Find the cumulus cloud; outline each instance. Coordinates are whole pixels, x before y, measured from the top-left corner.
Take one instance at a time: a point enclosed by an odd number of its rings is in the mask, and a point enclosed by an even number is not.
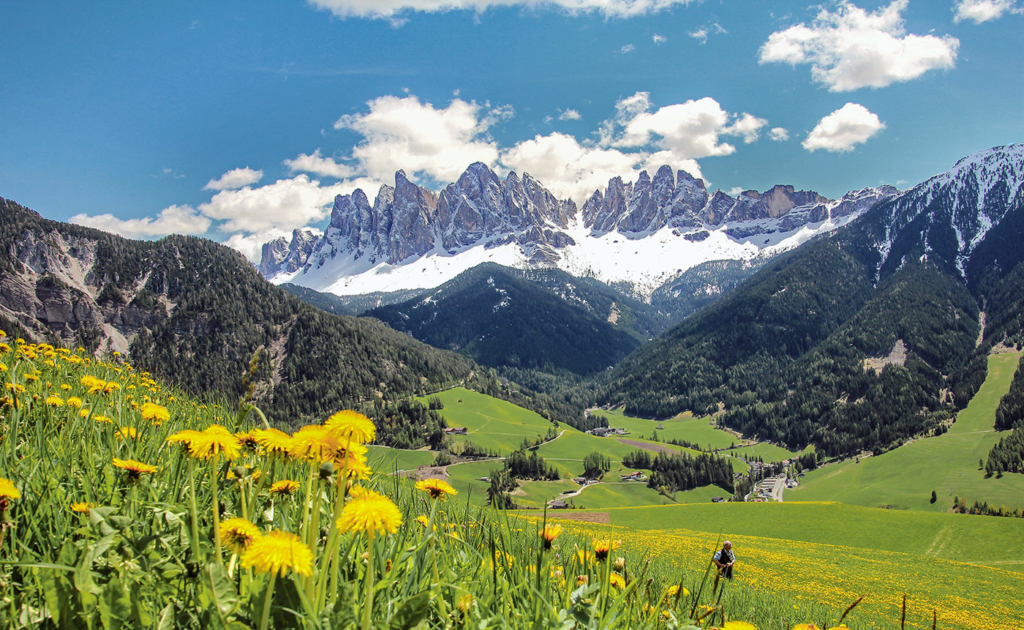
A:
[[[185,234],[203,234],[211,227],[211,220],[197,213],[192,207],[185,205],[173,205],[164,209],[154,218],[150,217],[122,220],[108,213],[94,216],[79,214],[71,217],[68,222],[98,229],[128,238],[150,238],[174,233]]]
[[[239,188],[257,183],[263,178],[263,170],[254,170],[246,167],[244,168],[239,168],[229,171],[216,179],[212,179],[204,186],[204,190],[226,190]]]
[[[559,120],[580,120],[582,117],[578,111],[574,109],[566,109],[559,114]]]
[[[862,144],[886,127],[876,115],[860,104],[848,103],[842,107],[821,119],[801,145],[810,152],[821,149],[831,152],[844,152],[852,150],[856,144]]]
[[[709,35],[727,34],[727,30],[718,23],[714,23],[708,26],[704,26],[688,33],[689,37],[696,39],[702,45],[706,44]]]
[[[658,45],[667,41],[668,37],[658,34],[654,34],[652,38],[654,45]]]
[[[640,147],[651,145],[661,150],[675,162],[706,157],[728,155],[735,152],[735,147],[720,140],[722,135],[734,135],[742,137],[746,143],[756,141],[759,131],[768,122],[748,114],[731,115],[723,109],[717,101],[709,97],[666,106],[651,112],[648,93],[641,92],[619,102],[617,124],[624,128],[618,137],[605,140],[618,147]]]
[[[810,64],[813,78],[835,92],[851,91],[865,87],[881,88],[896,82],[908,81],[934,69],[948,69],[954,67],[960,42],[951,36],[917,35],[906,33],[901,15],[908,5],[908,0],[895,0],[890,4],[870,13],[848,2],[841,2],[834,11],[823,8],[809,27],[802,23],[771,34],[760,50],[759,63],[783,62],[793,65]]]
[[[457,10],[468,10],[483,12],[493,7],[518,7],[530,9],[549,9],[558,10],[574,15],[594,13],[613,18],[624,18],[651,14],[678,6],[686,6],[695,0],[308,0],[314,7],[331,11],[336,16],[344,18],[353,17],[391,19],[408,12],[436,13]]]
[[[287,231],[321,221],[326,218],[336,195],[350,193],[358,186],[372,184],[372,180],[352,181],[326,186],[304,174],[288,179],[284,179],[256,188],[246,187],[236,190],[226,190],[218,193],[208,202],[199,205],[198,209],[204,216],[220,221],[219,229],[228,232],[256,233],[274,229]]]
[[[1024,13],[1024,9],[1018,6],[1015,0],[959,0],[953,9],[955,13],[954,22],[959,23],[965,20],[970,20],[977,24],[1000,18],[1007,12],[1019,14]]]
[[[440,109],[413,96],[404,97],[384,96],[368,102],[369,112],[342,116],[334,124],[334,128],[352,130],[364,137],[351,153],[367,176],[382,180],[390,179],[397,170],[403,169],[412,176],[427,175],[439,181],[454,181],[469,163],[478,161],[491,165],[498,159],[498,147],[486,134],[487,130],[499,121],[514,115],[514,111],[507,107],[490,109],[476,103],[455,99],[447,107]]]
[[[331,158],[322,157],[319,147],[311,154],[301,154],[293,159],[287,159],[282,162],[292,173],[305,172],[327,177],[342,179],[353,177],[356,173],[355,169],[347,165],[339,163]]]
[[[788,141],[789,137],[789,132],[785,128],[779,127],[774,127],[769,131],[768,136],[772,141],[779,142],[783,142]]]

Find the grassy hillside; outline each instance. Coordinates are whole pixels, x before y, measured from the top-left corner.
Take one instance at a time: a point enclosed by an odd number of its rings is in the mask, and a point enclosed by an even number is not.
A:
[[[877,509],[836,503],[787,502],[783,503],[702,503],[687,505],[607,509],[612,526],[648,530],[667,530],[682,529],[718,533],[724,536],[747,535],[823,544],[829,544],[905,553],[992,566],[1024,572],[1024,547],[1010,542],[1024,539],[1024,520],[1020,519]]]
[[[573,499],[576,506],[589,510],[613,508],[684,504],[693,503],[709,503],[714,496],[729,497],[728,492],[712,485],[687,491],[676,492],[671,499],[660,494],[655,490],[647,487],[646,482],[621,482],[616,478],[607,482],[589,486],[583,490],[579,496]]]
[[[898,628],[903,593],[908,595],[907,628],[932,628],[932,610],[936,610],[937,628],[964,628],[981,630],[1024,627],[1024,609],[1019,602],[1019,594],[1024,591],[1024,574],[900,552],[852,547],[844,539],[854,531],[842,528],[830,544],[792,541],[758,535],[729,534],[737,554],[736,579],[728,585],[723,600],[727,602],[745,592],[766,590],[791,597],[794,602],[773,621],[788,629],[810,620],[813,607],[823,604],[837,611],[863,595],[864,599],[846,621],[851,628]],[[613,526],[571,524],[572,531],[584,531],[621,538],[624,548],[641,549],[655,561],[673,564],[686,575],[700,575],[721,537],[706,530],[687,529],[691,521],[677,529],[645,532],[619,527],[614,516],[631,510],[613,511]],[[632,512],[706,513],[733,507],[732,505],[637,508]],[[828,513],[830,506],[817,506],[816,510],[802,514],[816,518]],[[829,626],[838,622],[838,615],[829,619]],[[792,506],[777,504],[773,507],[784,509]],[[823,529],[808,526],[803,522],[803,529]]]
[[[875,507],[886,504],[903,509],[947,511],[956,495],[970,503],[982,499],[992,505],[1014,508],[1024,507],[1024,475],[1008,474],[1000,478],[985,478],[984,470],[979,470],[978,460],[986,457],[993,444],[1009,433],[993,431],[995,414],[1000,398],[1007,392],[1020,359],[1021,353],[991,355],[988,361],[988,375],[980,390],[945,435],[918,440],[879,456],[824,467],[808,474],[799,489],[786,493],[787,498],[804,501],[830,500]],[[939,496],[935,504],[929,503],[932,490]]]
[[[524,438],[533,439],[543,435],[554,426],[538,414],[501,400],[463,388],[453,388],[435,395],[443,401],[444,407],[440,412],[450,427],[466,427],[470,432],[465,436],[451,436],[455,442],[471,441],[481,447],[494,450],[503,456],[520,447]],[[426,404],[426,397],[420,401]]]
[[[435,456],[434,451],[424,450],[407,450],[376,446],[369,446],[367,458],[372,468],[386,472],[401,470],[412,470],[420,466],[432,464]]]
[[[651,437],[656,430],[659,439],[665,441],[674,439],[687,441],[698,445],[703,449],[714,449],[727,448],[742,441],[727,432],[712,426],[708,417],[695,418],[692,413],[686,412],[669,419],[660,421],[630,417],[620,407],[612,410],[599,410],[594,413],[606,416],[609,420],[610,426],[627,429],[633,434]]]
[[[757,444],[728,450],[727,453],[733,455],[747,458],[754,457],[759,457],[765,462],[777,462],[793,458],[798,454],[779,446],[767,443],[759,443]]]

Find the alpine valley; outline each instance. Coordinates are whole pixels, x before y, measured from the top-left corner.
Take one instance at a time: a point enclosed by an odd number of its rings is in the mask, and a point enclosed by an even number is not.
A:
[[[913,613],[938,627],[1018,627],[1024,616],[1010,597],[1024,582],[1024,554],[1014,544],[1024,529],[1024,370],[1019,370],[1024,328],[1024,144],[984,150],[908,190],[864,189],[834,200],[784,186],[732,198],[667,167],[630,185],[615,178],[581,207],[555,199],[528,175],[500,178],[478,163],[438,195],[399,174],[371,203],[361,191],[337,198],[327,228],[268,243],[258,267],[225,245],[192,236],[137,242],[94,229],[48,220],[10,200],[0,200],[0,329],[7,396],[0,405],[2,423],[24,423],[23,443],[57,444],[64,427],[105,432],[97,447],[163,462],[180,451],[167,448],[160,424],[130,426],[156,405],[174,419],[199,417],[216,425],[259,421],[259,434],[299,443],[270,425],[308,436],[336,409],[357,409],[373,420],[375,432],[365,450],[380,488],[399,495],[414,491],[402,479],[445,480],[458,499],[425,508],[451,531],[474,510],[503,519],[487,526],[512,531],[536,527],[530,517],[564,518],[565,536],[614,536],[660,562],[682,561],[696,608],[708,549],[724,531],[745,554],[730,607],[765,627],[790,628],[790,609],[817,619],[838,618],[857,600],[856,618],[892,620],[902,613],[893,593],[911,592]],[[224,465],[223,506],[257,477],[243,466]],[[332,464],[301,461],[308,487],[337,473]],[[95,377],[78,371],[97,370],[126,388],[91,395]],[[158,512],[178,543],[187,539],[183,517]],[[281,497],[262,515],[265,522],[289,513],[293,498]],[[111,427],[90,419],[95,405],[118,418]],[[75,563],[41,556],[40,571]],[[978,556],[979,544],[1006,549],[998,557]],[[419,503],[404,514],[418,536],[427,532],[412,515]],[[331,535],[305,532],[318,549]],[[113,480],[107,457],[95,467]],[[642,566],[627,550],[622,566]],[[237,592],[226,576],[217,591]]]

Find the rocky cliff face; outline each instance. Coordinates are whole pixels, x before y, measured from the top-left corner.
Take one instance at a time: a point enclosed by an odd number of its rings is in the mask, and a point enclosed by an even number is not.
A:
[[[596,190],[579,210],[571,200],[559,200],[531,175],[511,173],[503,179],[481,162],[474,164],[437,194],[410,181],[402,171],[396,173],[395,186],[383,185],[372,205],[363,190],[336,198],[329,226],[313,246],[303,266],[299,262],[308,245],[276,241],[266,244],[260,270],[265,276],[325,290],[353,274],[360,274],[384,264],[390,270],[434,257],[455,258],[468,249],[479,247],[489,250],[513,246],[516,260],[505,258],[495,261],[525,267],[560,267],[576,273],[595,269],[592,253],[578,254],[590,240],[616,234],[630,241],[641,241],[669,227],[691,243],[703,243],[711,232],[719,230],[735,241],[731,252],[724,252],[722,243],[712,238],[705,244],[709,252],[696,257],[705,260],[750,256],[746,250],[756,236],[792,232],[809,224],[832,230],[836,225],[825,223],[852,216],[897,193],[892,187],[863,189],[834,202],[814,192],[778,185],[765,192],[746,191],[735,198],[721,191],[710,194],[703,181],[665,165],[652,176],[642,171],[634,183],[613,177],[604,190]],[[449,264],[451,277],[471,265]],[[636,281],[627,274],[605,280]],[[401,288],[410,288],[418,281],[406,278]],[[770,238],[756,241],[758,249],[768,244]],[[656,273],[664,277],[672,263]],[[602,264],[615,253],[605,251]],[[378,290],[372,281],[366,283],[370,290]],[[420,286],[433,286],[424,279]]]
[[[319,238],[318,234],[310,230],[294,230],[290,240],[281,237],[263,245],[259,270],[264,277],[270,278],[282,273],[291,273],[300,269],[304,266]]]

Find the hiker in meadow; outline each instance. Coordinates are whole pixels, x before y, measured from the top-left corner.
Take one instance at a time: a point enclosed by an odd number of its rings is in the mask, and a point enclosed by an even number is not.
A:
[[[716,552],[713,558],[713,563],[719,568],[719,574],[730,580],[733,578],[733,566],[736,560],[734,552],[732,550],[732,545],[729,540],[724,541],[722,549]]]

